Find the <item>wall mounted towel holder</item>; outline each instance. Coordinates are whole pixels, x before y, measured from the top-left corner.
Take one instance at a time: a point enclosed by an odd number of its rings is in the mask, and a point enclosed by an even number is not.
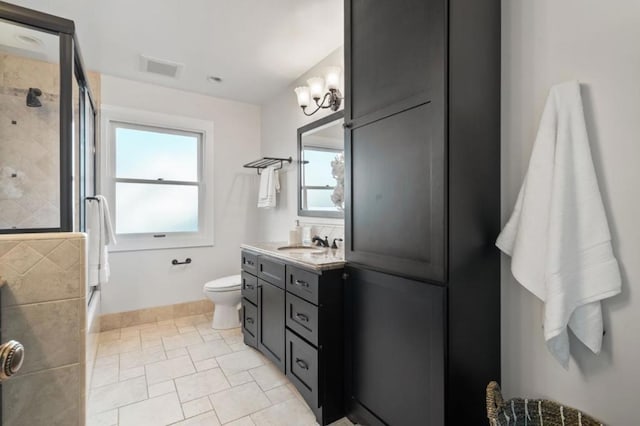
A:
[[[269,157],[263,157],[263,158],[244,164],[243,167],[248,168],[253,168],[257,169],[258,176],[260,175],[262,170],[267,167],[278,164],[279,162],[279,167],[276,169],[278,170],[283,168],[284,162],[292,163],[292,157],[285,158]]]

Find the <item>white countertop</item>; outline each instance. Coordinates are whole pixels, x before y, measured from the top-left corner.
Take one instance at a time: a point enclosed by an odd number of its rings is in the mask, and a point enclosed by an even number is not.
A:
[[[278,250],[278,248],[288,246],[287,242],[261,242],[257,243],[249,243],[241,244],[241,248],[278,258],[300,266],[319,271],[337,269],[343,268],[345,264],[344,249],[334,249],[314,246],[314,249],[321,250],[321,252],[313,251],[302,253],[292,253],[285,250]]]

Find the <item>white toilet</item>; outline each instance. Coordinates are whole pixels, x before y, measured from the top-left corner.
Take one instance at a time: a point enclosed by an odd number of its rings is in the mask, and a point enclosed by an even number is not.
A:
[[[241,298],[241,275],[234,275],[221,278],[208,282],[203,286],[203,291],[214,304],[214,311],[212,324],[212,328],[217,329],[226,329],[235,328],[240,326],[239,313]]]

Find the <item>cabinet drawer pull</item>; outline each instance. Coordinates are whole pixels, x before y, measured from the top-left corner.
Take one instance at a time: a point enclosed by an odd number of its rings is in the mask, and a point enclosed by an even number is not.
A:
[[[301,280],[295,280],[295,285],[296,285],[300,287],[304,287],[308,288],[309,286],[310,285],[306,282]]]
[[[253,262],[255,261],[247,260],[245,258],[245,263],[250,266],[254,266],[255,263]]]
[[[255,287],[254,285],[250,284],[245,284],[245,288],[248,289],[249,289],[253,290]]]
[[[254,319],[250,317],[247,317],[246,320],[247,323],[252,324],[254,323]]]
[[[304,322],[309,322],[309,317],[307,315],[300,313],[296,313],[295,316],[300,320]]]
[[[296,358],[295,363],[301,368],[305,370],[308,370],[309,368],[308,364],[303,360],[299,358]]]

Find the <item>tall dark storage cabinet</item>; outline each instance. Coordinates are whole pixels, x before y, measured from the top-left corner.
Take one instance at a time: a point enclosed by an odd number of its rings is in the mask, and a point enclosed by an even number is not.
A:
[[[345,214],[347,271],[345,283],[345,324],[346,328],[345,381],[346,410],[351,419],[363,424],[416,425],[477,425],[486,423],[484,391],[488,381],[500,379],[500,284],[499,253],[493,244],[500,227],[500,0],[345,0],[345,55],[346,63],[345,140],[347,201]]]

